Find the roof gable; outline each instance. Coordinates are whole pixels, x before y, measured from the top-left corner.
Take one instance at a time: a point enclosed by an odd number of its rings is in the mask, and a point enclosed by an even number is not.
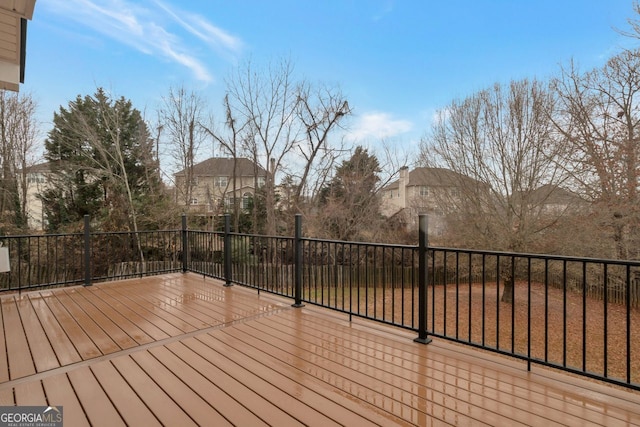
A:
[[[410,172],[407,186],[428,186],[433,187],[442,186],[444,187],[459,186],[462,181],[474,181],[473,179],[461,174],[445,168],[436,168],[418,167]]]
[[[208,159],[193,166],[193,176],[225,176],[229,177],[233,176],[234,162],[234,158],[228,158],[214,157]],[[266,172],[260,165],[256,165],[250,160],[246,158],[236,158],[236,176],[240,177],[245,176],[266,176]],[[185,170],[181,170],[173,175],[178,176],[182,176],[186,175]],[[256,166],[257,168],[257,175],[256,172]]]

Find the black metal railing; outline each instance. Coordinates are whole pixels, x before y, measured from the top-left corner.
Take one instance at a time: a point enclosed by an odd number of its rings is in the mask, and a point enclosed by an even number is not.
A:
[[[637,296],[640,289],[640,263],[623,261],[439,248],[429,248],[429,272],[431,283],[428,290],[427,307],[427,328],[429,335],[439,337],[522,359],[529,364],[536,363],[640,389],[640,313]]]
[[[181,270],[182,239],[179,230],[99,233],[90,231],[89,218],[85,216],[85,226],[82,233],[10,236],[0,236],[0,245],[8,249],[10,271],[0,273],[0,291],[19,291],[82,284],[88,285],[94,282],[179,271]]]
[[[0,242],[10,250],[11,272],[0,274],[0,289],[17,290],[93,282],[168,272],[189,271],[223,280],[227,286],[237,284],[292,298],[296,307],[306,304],[315,304],[348,314],[415,331],[419,342],[428,343],[434,336],[524,360],[530,369],[532,363],[548,366],[640,390],[640,262],[433,247],[428,245],[427,216],[420,216],[419,245],[393,245],[308,238],[303,236],[301,217],[297,215],[295,237],[253,235],[232,232],[228,215],[223,232],[188,231],[184,217],[182,230],[109,233],[92,233],[86,220],[84,233],[38,236],[0,237]]]
[[[312,304],[418,332],[417,342],[428,343],[433,336],[525,360],[529,369],[533,362],[640,390],[640,262],[434,247],[428,246],[426,216],[420,216],[419,245],[396,245],[338,241],[302,237],[300,219],[296,221],[296,236],[292,238],[248,235],[235,233],[211,234],[220,241],[217,258],[219,266],[212,277],[293,298],[296,305]],[[223,260],[230,260],[231,266],[224,274]],[[189,232],[194,238],[202,239],[201,232]]]

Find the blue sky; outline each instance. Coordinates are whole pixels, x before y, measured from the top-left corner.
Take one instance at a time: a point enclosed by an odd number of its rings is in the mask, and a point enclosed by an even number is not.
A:
[[[636,43],[618,34],[613,28],[625,29],[627,18],[633,17],[632,0],[313,0],[37,0],[33,20],[29,23],[25,83],[20,90],[32,93],[39,103],[43,132],[50,130],[53,112],[79,95],[93,94],[101,86],[115,95],[127,98],[152,121],[162,97],[170,87],[183,85],[206,98],[214,114],[218,113],[224,93],[224,79],[235,66],[250,58],[252,62],[262,64],[285,57],[292,58],[298,77],[340,87],[354,111],[348,130],[351,140],[368,146],[384,139],[402,150],[411,151],[428,128],[437,109],[443,108],[453,99],[464,97],[498,82],[524,78],[548,78],[572,58],[585,70],[599,66],[623,47]]]

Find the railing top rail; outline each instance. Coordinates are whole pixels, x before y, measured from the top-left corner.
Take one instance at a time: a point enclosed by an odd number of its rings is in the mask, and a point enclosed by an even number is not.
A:
[[[429,246],[427,250],[431,251],[454,252],[476,255],[490,255],[504,257],[524,258],[550,260],[590,263],[598,263],[614,265],[626,265],[636,267],[640,267],[640,261],[636,260],[602,259],[598,258],[586,257],[567,256],[550,254],[543,254],[527,253],[485,250],[452,248]]]
[[[347,241],[327,239],[302,237],[302,241],[309,241],[325,243],[341,244],[345,245],[360,246],[386,247],[393,248],[412,249],[416,249],[419,247],[416,245],[396,244],[364,242],[352,241]]]
[[[268,239],[290,240],[294,240],[296,238],[292,236],[286,236],[268,235],[250,234],[234,232],[233,232],[228,233],[232,236],[237,236],[246,237]]]
[[[133,234],[156,233],[177,233],[181,231],[180,229],[168,229],[166,230],[140,230],[136,231],[130,230],[132,231],[112,231],[108,232],[100,231],[94,231],[89,234],[96,236],[99,235],[120,235]]]
[[[83,236],[83,232],[75,233],[60,233],[46,234],[14,235],[8,235],[0,236],[0,239],[10,239],[33,238],[41,238],[54,237],[77,236]]]
[[[600,259],[602,258],[569,256],[564,255],[500,251],[490,250],[428,246],[427,251],[436,251],[453,252],[476,255],[488,255],[506,257],[551,260],[588,263],[601,263],[613,265],[622,265],[636,267],[640,267],[640,260]],[[398,244],[352,241],[307,237],[302,237],[302,241],[356,246],[383,247],[401,249],[417,249],[419,245]],[[294,240],[296,237],[288,236],[277,236],[231,232],[230,235],[244,237],[267,239]],[[191,232],[223,235],[225,232],[196,230],[188,230]]]

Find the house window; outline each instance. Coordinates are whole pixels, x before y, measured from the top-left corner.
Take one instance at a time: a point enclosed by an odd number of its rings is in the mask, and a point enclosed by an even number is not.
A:
[[[196,198],[192,198],[191,201],[191,205],[198,205],[198,199]]]
[[[28,184],[37,183],[44,183],[45,181],[45,179],[43,175],[39,174],[29,174],[27,178],[27,180]]]
[[[226,188],[228,184],[228,177],[224,176],[217,176],[219,177],[214,177],[214,186],[217,187]]]
[[[251,193],[247,192],[243,194],[242,199],[242,209],[244,210],[248,210],[250,206],[250,201],[253,195]]]
[[[429,188],[426,186],[421,186],[419,192],[420,190],[420,196],[428,196],[429,194]]]
[[[257,183],[258,187],[263,187],[265,185],[266,181],[265,182],[265,177],[257,177]]]

